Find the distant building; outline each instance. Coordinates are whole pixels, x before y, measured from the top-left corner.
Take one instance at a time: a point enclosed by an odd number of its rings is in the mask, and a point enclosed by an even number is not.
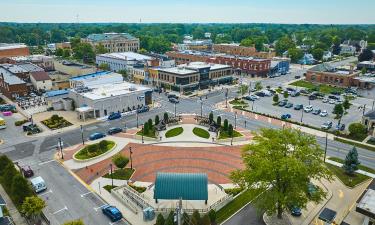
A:
[[[74,88],[79,87],[86,86],[86,87],[95,85],[104,84],[118,83],[123,81],[123,79],[122,75],[117,73],[106,71],[103,71],[99,72],[88,74],[83,75],[75,77],[69,79],[70,84],[70,88]]]
[[[48,73],[44,71],[39,71],[35,72],[31,72],[30,77],[31,82],[36,90],[38,90],[47,91],[52,89],[52,81],[48,75]]]
[[[290,59],[288,58],[284,58],[274,57],[271,61],[270,71],[269,75],[271,76],[275,74],[279,74],[284,75],[288,73],[290,68]]]
[[[312,65],[316,63],[318,61],[316,60],[315,60],[312,54],[306,53],[305,53],[303,57],[301,57],[303,58],[299,60],[298,63],[304,65]]]
[[[25,56],[30,55],[29,48],[24,44],[12,44],[0,43],[0,58],[10,57],[19,56]]]
[[[306,80],[311,82],[331,85],[336,86],[344,87],[348,87],[353,86],[354,82],[354,78],[358,77],[360,73],[360,71],[354,71],[352,67],[350,70],[338,69],[333,67],[329,64],[328,63],[324,63],[313,67],[306,72]]]
[[[54,66],[53,57],[49,56],[41,55],[31,55],[27,56],[24,56],[10,57],[11,62],[10,63],[14,64],[31,63],[38,66],[42,68],[46,71],[50,71],[54,70]]]
[[[205,51],[211,51],[213,43],[211,39],[201,39],[203,40],[198,39],[194,40],[190,39],[184,39],[182,44],[178,44],[177,48],[179,49],[176,49],[180,51],[183,50],[188,50]]]
[[[247,57],[266,58],[270,59],[276,56],[276,52],[258,52],[254,46],[253,47],[249,47],[241,46],[238,44],[233,43],[231,44],[214,44],[213,47],[213,52],[229,54],[230,55],[242,56]]]
[[[364,67],[367,71],[368,72],[375,72],[375,61],[361,61],[363,62],[359,62],[357,65],[357,69],[360,70],[362,70]]]
[[[233,78],[232,77],[233,73],[231,67],[226,65],[220,64],[209,63],[201,62],[193,62],[181,65],[171,68],[159,68],[157,74],[158,75],[157,80],[158,86],[167,87],[171,87],[171,89],[176,91],[183,92],[207,88],[207,87],[219,84],[231,83]]]
[[[210,39],[211,37],[211,33],[210,32],[206,32],[204,35],[205,38]]]
[[[185,51],[179,52],[174,51],[170,52],[167,52],[168,57],[175,60],[177,65],[182,64],[193,62],[202,62],[220,64],[224,64],[229,66],[233,68],[236,73],[243,73],[254,77],[256,76],[265,77],[269,74],[271,61],[270,59],[257,59],[250,57],[240,57],[231,55],[221,54],[214,54],[202,52],[192,51]]]
[[[121,52],[117,53],[110,53],[98,55],[96,57],[96,62],[97,66],[101,65],[102,64],[108,64],[110,68],[111,71],[115,71],[126,70],[130,67],[140,62],[142,62],[149,66],[159,66],[159,62],[157,59],[150,56],[144,55],[138,53],[130,52]]]
[[[340,49],[340,54],[343,55],[354,55],[356,52],[356,47],[349,45],[345,44],[341,44],[340,47],[341,51]]]
[[[85,38],[81,41],[89,43],[95,47],[96,46],[100,44],[104,46],[108,51],[109,53],[118,52],[126,52],[130,51],[133,52],[137,52],[140,48],[140,43],[139,39],[127,33],[105,33],[101,34],[91,34]]]
[[[332,52],[328,51],[324,51],[322,59],[324,60],[322,61],[328,61],[332,59],[333,57],[333,56]]]
[[[56,70],[69,75],[72,76],[77,76],[87,74],[94,73],[98,70],[94,67],[93,67],[78,63],[65,60],[55,60],[54,63],[55,70]]]
[[[2,94],[9,98],[14,99],[18,97],[25,96],[28,94],[28,88],[26,82],[21,79],[15,74],[9,70],[5,67],[0,66],[0,90]]]

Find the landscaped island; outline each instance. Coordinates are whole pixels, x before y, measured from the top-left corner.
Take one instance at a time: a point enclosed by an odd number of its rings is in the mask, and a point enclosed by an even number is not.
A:
[[[42,123],[50,129],[53,130],[59,129],[70,126],[73,124],[71,123],[62,117],[59,116],[55,114],[56,115],[53,115],[48,119],[41,121]]]
[[[75,159],[81,160],[85,160],[93,158],[103,154],[113,149],[115,145],[115,142],[106,140],[103,140],[98,143],[92,144],[86,146],[82,149],[77,152],[74,156]]]

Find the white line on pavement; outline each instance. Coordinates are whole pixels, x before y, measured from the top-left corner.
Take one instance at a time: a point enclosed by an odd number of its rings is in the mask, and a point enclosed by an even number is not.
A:
[[[69,210],[68,209],[66,205],[65,207],[61,209],[56,211],[53,213],[52,212],[53,215],[65,210]]]
[[[38,195],[41,196],[51,193],[53,193],[52,189],[51,188],[48,192],[45,192],[41,194]]]
[[[107,204],[105,204],[98,207],[95,207],[94,210],[97,211],[105,206],[109,205]]]
[[[41,165],[42,165],[52,162],[56,161],[54,159],[53,160],[45,161],[38,164]]]
[[[92,193],[93,192],[88,192],[80,195],[82,196],[80,197],[83,197],[87,195]]]

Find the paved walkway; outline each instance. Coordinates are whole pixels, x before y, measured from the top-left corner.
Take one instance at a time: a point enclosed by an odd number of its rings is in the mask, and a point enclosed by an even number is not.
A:
[[[8,195],[5,191],[3,187],[0,184],[0,194],[5,201],[6,202],[6,206],[9,212],[9,213],[13,220],[16,225],[27,225],[27,223],[26,221],[21,215],[11,200]]]

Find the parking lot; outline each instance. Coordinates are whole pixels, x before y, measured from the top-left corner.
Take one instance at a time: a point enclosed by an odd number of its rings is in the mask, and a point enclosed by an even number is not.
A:
[[[333,122],[333,127],[335,127],[338,121],[334,119],[335,115],[332,112],[335,104],[323,103],[322,99],[309,100],[307,96],[303,96],[299,95],[301,96],[293,97],[289,96],[287,100],[294,105],[291,108],[281,107],[277,105],[273,105],[273,97],[261,97],[257,100],[253,101],[244,100],[249,104],[248,110],[252,110],[258,112],[280,117],[284,114],[290,114],[291,116],[290,120],[298,122],[301,122],[301,118],[303,123],[320,128],[323,123],[327,121]],[[372,108],[373,100],[369,99],[361,98],[357,98],[351,101],[352,106],[342,118],[341,123],[345,124],[347,129],[348,125],[354,122],[360,121],[362,116],[363,110],[358,108],[364,106],[366,103],[366,112]],[[312,105],[313,109],[320,109],[321,111],[326,110],[329,114],[325,117],[318,115],[313,115],[312,112],[307,113],[302,110],[295,110],[294,107],[297,104],[301,104],[304,106]],[[282,94],[279,94],[280,101],[284,99]]]

